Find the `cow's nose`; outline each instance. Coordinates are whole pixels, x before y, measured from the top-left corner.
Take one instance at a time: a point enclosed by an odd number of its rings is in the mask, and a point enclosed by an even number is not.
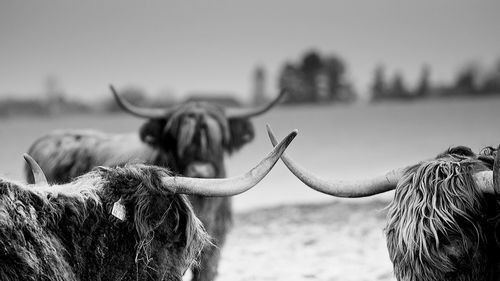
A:
[[[189,177],[202,178],[215,178],[216,176],[216,170],[213,164],[201,162],[196,162],[191,164],[187,167],[185,172],[185,176]]]

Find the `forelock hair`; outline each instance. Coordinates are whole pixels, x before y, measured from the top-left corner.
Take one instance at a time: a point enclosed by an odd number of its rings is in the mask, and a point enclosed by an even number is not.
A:
[[[229,142],[231,137],[228,120],[221,109],[204,102],[202,107],[196,103],[189,103],[178,109],[170,116],[163,129],[163,132],[174,138],[177,151],[175,151],[176,155],[183,161],[187,158],[185,155],[187,150],[192,149],[197,149],[196,154],[206,155],[211,158],[214,156],[223,154],[223,145]],[[196,120],[188,117],[193,107],[197,107],[201,108],[199,112],[201,112],[200,119]],[[195,147],[193,142],[199,137],[199,144]],[[204,130],[202,134],[202,125],[206,126]],[[193,159],[188,159],[188,161]]]
[[[167,166],[178,172],[182,173],[188,164],[194,161],[210,162],[223,171],[222,163],[225,152],[229,155],[237,151],[244,145],[253,140],[255,133],[251,121],[247,118],[228,118],[222,108],[206,102],[190,102],[178,106],[163,118],[149,120],[141,126],[139,133],[141,140],[153,147],[162,149],[163,153],[156,157],[153,163],[163,166]],[[220,170],[218,174],[225,174]]]
[[[169,241],[161,241],[170,244],[170,250],[182,249],[180,260],[171,261],[179,268],[193,264],[197,264],[197,258],[204,246],[211,243],[209,237],[200,221],[195,215],[187,196],[176,194],[166,194],[161,181],[163,177],[173,176],[169,171],[161,167],[139,164],[113,168],[99,167],[98,171],[104,174],[107,181],[106,197],[116,198],[110,201],[122,199],[125,206],[133,209],[133,217],[130,218],[139,238],[135,255],[135,262],[142,265],[146,268],[151,267],[150,263],[154,249],[152,242],[161,231],[160,226],[168,226]],[[159,206],[155,200],[165,199],[169,206]]]
[[[485,247],[486,240],[484,228],[485,224],[484,213],[484,196],[474,182],[472,174],[482,163],[469,154],[466,150],[459,149],[439,155],[437,159],[427,161],[409,168],[397,185],[394,198],[388,207],[388,217],[385,230],[389,252],[398,280],[452,280],[444,277],[460,271],[462,266],[467,267],[472,265],[466,263],[476,259],[479,249]]]

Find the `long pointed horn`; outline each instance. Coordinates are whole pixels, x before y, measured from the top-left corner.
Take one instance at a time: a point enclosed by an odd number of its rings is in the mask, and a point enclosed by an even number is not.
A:
[[[44,173],[36,161],[29,155],[25,153],[22,155],[29,166],[32,172],[34,180],[34,184],[41,185],[48,185],[48,182]]]
[[[291,172],[305,184],[313,189],[323,193],[339,197],[364,197],[388,191],[395,188],[404,170],[404,169],[393,170],[384,175],[368,179],[353,182],[328,180],[320,178],[303,168],[284,153],[281,157],[282,160]],[[266,124],[267,128],[268,134],[273,145],[274,146],[277,142],[270,126]]]
[[[282,89],[277,97],[273,100],[266,104],[259,107],[251,108],[227,108],[226,111],[226,115],[228,119],[234,119],[239,118],[241,119],[254,117],[264,113],[268,111],[273,107],[280,102],[282,98],[286,95],[287,92],[286,89]]]
[[[338,180],[338,181],[322,179],[298,165],[285,153],[280,157],[291,172],[305,184],[313,189],[323,193],[339,197],[347,197],[351,198],[360,197],[365,197],[381,193],[395,189],[404,172],[409,167],[393,170],[388,172],[384,175],[368,179],[350,182]],[[482,192],[493,194],[494,192],[493,183],[494,179],[492,171],[484,171],[473,174],[473,178],[476,184]],[[270,126],[266,125],[269,137],[274,146],[277,142]],[[497,175],[497,182],[500,182],[500,175]],[[500,160],[498,166],[497,172],[500,168]],[[500,159],[500,157],[497,153],[497,158]]]
[[[168,109],[151,108],[140,108],[131,104],[120,96],[112,85],[109,86],[109,87],[116,101],[122,109],[131,114],[142,118],[147,118],[156,119],[165,117],[165,116],[168,111]]]
[[[294,130],[275,147],[268,156],[252,169],[248,172],[239,176],[223,179],[206,179],[198,178],[176,177],[165,177],[163,180],[163,184],[172,192],[186,194],[208,196],[233,196],[245,192],[254,186],[266,176],[273,167],[287,147],[295,137],[297,134],[297,130]]]

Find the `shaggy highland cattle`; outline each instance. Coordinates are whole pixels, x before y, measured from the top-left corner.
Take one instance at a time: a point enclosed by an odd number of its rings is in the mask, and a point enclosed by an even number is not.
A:
[[[401,169],[397,169],[377,178],[356,182],[347,182],[321,179],[298,165],[286,155],[281,156],[283,161],[293,174],[311,188],[330,195],[341,197],[359,197],[368,196],[395,189],[395,195],[388,207],[388,213],[385,231],[388,250],[396,278],[401,281],[487,281],[500,280],[500,205],[497,199],[499,188],[500,153],[495,149],[487,148],[476,154],[466,147],[461,146],[451,148],[432,159]],[[268,126],[269,135],[273,144],[277,143],[273,134]]]
[[[225,178],[224,153],[231,154],[253,139],[254,130],[249,118],[262,114],[272,108],[284,96],[284,91],[273,101],[259,108],[222,108],[206,102],[191,102],[164,109],[139,108],[122,99],[112,86],[109,86],[118,104],[128,113],[149,120],[139,129],[139,134],[117,135],[91,131],[62,131],[54,132],[37,140],[28,151],[44,170],[50,182],[61,183],[67,182],[97,166],[121,166],[127,163],[140,162],[169,168],[173,172],[189,177],[210,178]],[[207,197],[194,195],[189,197],[195,211],[207,231],[213,238],[213,242],[218,247],[208,247],[202,252],[200,267],[193,270],[193,281],[211,281],[216,277],[220,253],[232,221],[231,199],[227,197]],[[26,179],[31,180],[29,171]]]
[[[31,280],[36,281],[147,280],[182,280],[182,275],[209,242],[208,236],[193,210],[185,194],[209,196],[231,196],[245,191],[257,184],[272,168],[297,133],[293,131],[283,142],[255,167],[244,175],[223,179],[203,179],[172,176],[168,170],[160,167],[135,164],[112,168],[98,167],[66,184],[49,186],[41,169],[33,159],[25,155],[26,160],[33,171],[35,184],[27,185],[0,178],[0,280],[5,281]]]

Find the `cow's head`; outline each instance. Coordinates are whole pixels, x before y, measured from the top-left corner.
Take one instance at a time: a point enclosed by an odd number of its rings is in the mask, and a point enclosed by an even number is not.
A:
[[[163,161],[167,161],[168,166],[177,172],[186,176],[204,178],[221,177],[225,176],[223,164],[224,151],[230,154],[239,149],[254,138],[254,129],[249,119],[259,115],[271,109],[284,95],[284,91],[273,101],[259,108],[225,108],[206,102],[188,102],[165,109],[139,108],[122,99],[111,85],[111,89],[118,104],[126,111],[134,115],[149,120],[140,128],[140,136],[143,141],[162,150],[167,154]]]
[[[209,196],[232,196],[246,191],[257,184],[272,168],[297,133],[293,131],[273,151],[251,170],[241,176],[219,179],[205,179],[174,176],[165,168],[140,164],[111,168],[99,167],[67,184],[50,186],[37,163],[29,155],[24,155],[34,175],[36,191],[41,193],[48,192],[51,198],[58,198],[53,205],[60,210],[52,212],[56,218],[50,218],[40,214],[40,219],[56,223],[48,227],[60,234],[69,252],[69,264],[73,264],[77,275],[106,280],[180,280],[183,273],[193,262],[207,241],[207,235],[193,211],[189,202],[183,194]]]
[[[289,157],[284,154],[281,158],[293,174],[310,187],[320,192],[339,197],[360,197],[369,196],[395,189],[395,196],[388,208],[388,216],[385,230],[388,248],[396,277],[401,281],[426,280],[495,280],[499,273],[500,249],[497,236],[500,232],[499,225],[500,207],[494,195],[498,187],[500,160],[494,149],[486,149],[478,156],[468,148],[463,146],[451,148],[432,159],[407,167],[391,171],[378,177],[352,182],[320,178],[297,164]],[[277,144],[274,135],[268,126],[268,131],[272,143]]]
[[[414,280],[418,278],[426,280],[494,280],[498,274],[499,254],[500,248],[497,242],[497,227],[500,205],[496,202],[491,183],[492,167],[483,161],[467,147],[454,147],[440,154],[434,159],[425,161],[407,168],[396,185],[394,198],[389,206],[385,231],[390,258],[394,265],[394,271],[398,280]],[[487,185],[480,178],[486,173],[489,177]]]

